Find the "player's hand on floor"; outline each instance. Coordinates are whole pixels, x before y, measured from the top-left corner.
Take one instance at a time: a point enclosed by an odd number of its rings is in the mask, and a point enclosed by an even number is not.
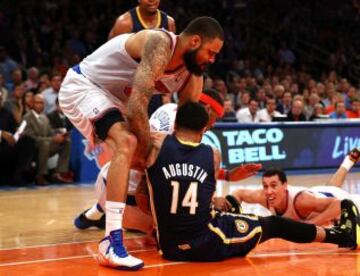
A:
[[[230,170],[229,175],[229,181],[238,181],[256,175],[258,172],[262,167],[262,165],[258,163],[249,163],[251,164],[247,164],[236,167]]]
[[[231,204],[223,197],[213,197],[213,204],[215,209],[225,212],[230,210],[231,208]]]

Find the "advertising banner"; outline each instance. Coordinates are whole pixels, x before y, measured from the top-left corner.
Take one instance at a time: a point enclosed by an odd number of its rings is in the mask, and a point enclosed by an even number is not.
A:
[[[345,155],[354,147],[360,147],[360,123],[343,122],[339,123],[282,123],[256,124],[248,125],[227,123],[217,124],[215,128],[205,134],[203,141],[205,143],[217,147],[221,152],[223,160],[223,167],[230,168],[237,166],[243,163],[262,163],[264,167],[280,167],[286,169],[312,169],[336,167],[339,166]]]

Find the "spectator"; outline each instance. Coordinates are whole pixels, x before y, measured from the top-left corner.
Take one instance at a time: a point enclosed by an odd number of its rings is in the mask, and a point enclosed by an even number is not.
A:
[[[227,96],[228,92],[228,90],[224,80],[220,78],[217,78],[213,79],[213,88],[219,92],[223,99]]]
[[[221,121],[226,122],[237,122],[236,114],[233,108],[233,106],[232,102],[230,98],[225,98],[224,103],[224,115],[221,120]]]
[[[260,119],[258,112],[258,103],[255,99],[251,99],[249,103],[249,106],[245,108],[243,108],[237,111],[236,116],[239,123],[257,123],[261,120]]]
[[[350,118],[360,118],[360,98],[358,97],[356,97],[351,100],[351,110],[347,111],[346,112],[347,117]]]
[[[30,137],[22,136],[17,142],[13,135],[15,132],[17,124],[12,113],[2,107],[2,94],[0,91],[0,184],[23,184],[26,182],[22,178],[24,172],[30,168],[30,165],[34,155],[35,145],[34,141]]]
[[[40,93],[34,96],[34,109],[26,114],[24,117],[27,123],[25,133],[35,139],[37,151],[37,164],[38,168],[36,176],[36,183],[39,185],[44,185],[48,184],[49,175],[48,174],[48,167],[47,163],[48,159],[57,153],[59,154],[59,158],[56,170],[52,178],[54,181],[62,183],[68,183],[72,181],[63,176],[68,172],[70,153],[70,140],[67,133],[56,133],[51,127],[48,119],[44,114],[44,98]]]
[[[347,118],[345,104],[343,101],[339,101],[335,103],[335,111],[329,114],[329,117],[332,119],[345,119]]]
[[[291,92],[290,92],[287,91],[283,93],[283,96],[280,103],[277,106],[276,110],[280,112],[282,114],[289,114],[287,113],[291,110],[292,102],[292,97],[293,97]]]
[[[48,114],[52,112],[56,109],[56,99],[58,98],[58,94],[61,84],[61,80],[62,82],[61,76],[57,74],[54,74],[51,79],[50,86],[50,87],[46,89],[42,92],[43,98],[44,96],[45,105],[44,110],[45,114]]]
[[[329,115],[325,114],[324,110],[324,106],[320,103],[318,103],[314,105],[314,110],[312,116],[310,116],[309,121],[315,121],[321,119],[325,119],[329,118]]]
[[[250,92],[245,90],[245,91],[238,95],[239,97],[239,98],[236,104],[234,105],[240,107],[237,109],[242,109],[248,107],[249,105],[249,104],[251,97]]]
[[[305,105],[304,109],[304,113],[307,119],[308,119],[313,115],[314,111],[314,106],[319,103],[320,103],[320,98],[317,93],[312,93],[309,97],[308,102],[309,103]]]
[[[325,98],[324,98],[321,100],[325,108],[326,108],[332,105],[334,96],[335,96],[336,92],[335,87],[333,83],[329,83],[326,85],[325,92]]]
[[[24,94],[22,100],[22,104],[23,108],[22,117],[28,112],[32,110],[33,108],[33,104],[34,92],[31,90],[24,92]]]
[[[344,96],[344,100],[346,109],[351,109],[351,105],[352,99],[357,97],[360,96],[359,94],[358,96],[358,92],[357,92],[355,87],[351,86],[347,91],[347,92],[343,94]]]
[[[258,113],[259,118],[260,122],[270,122],[272,121],[274,117],[280,117],[282,114],[280,112],[276,111],[276,101],[274,96],[270,95],[268,96],[267,97],[266,104],[266,108],[260,110]]]
[[[16,86],[22,86],[23,84],[23,74],[21,70],[22,69],[17,68],[13,70],[11,74],[11,82],[7,83],[7,88],[10,93],[14,91]]]
[[[4,77],[0,72],[0,92],[2,95],[2,101],[3,103],[7,100],[8,96],[8,91],[6,87],[5,86],[5,82]]]
[[[13,92],[5,103],[4,107],[9,111],[12,112],[13,115],[18,125],[22,120],[23,113],[24,109],[23,102],[24,89],[23,85],[18,85],[20,86],[16,86],[14,92]]]
[[[295,63],[296,59],[296,58],[292,50],[288,48],[287,44],[284,40],[281,44],[281,47],[278,53],[279,63],[282,64],[291,64],[291,65]]]
[[[4,46],[0,46],[0,74],[2,74],[4,78],[5,82],[5,85],[12,83],[12,79],[11,75],[14,70],[18,68],[18,66],[16,62],[7,55],[6,50]]]
[[[284,92],[285,94],[285,89],[283,85],[276,85],[274,88],[274,94],[277,99],[282,99]]]
[[[255,97],[259,104],[259,108],[262,109],[266,107],[267,98],[266,94],[265,89],[261,88],[259,88],[256,93],[256,96]],[[270,95],[268,95],[272,97],[274,96]]]
[[[287,121],[306,121],[306,117],[304,113],[304,106],[303,101],[299,100],[294,100],[292,104],[292,107],[290,111],[287,115]]]
[[[39,85],[38,92],[41,93],[45,90],[49,88],[50,87],[50,83],[49,76],[48,74],[42,74],[40,77],[39,81]]]
[[[56,110],[55,110],[47,115],[48,118],[51,126],[56,132],[69,132],[72,128],[73,127],[71,123],[68,118],[64,115],[59,105],[59,102],[57,98],[56,103]]]
[[[37,68],[36,67],[32,67],[27,70],[27,79],[24,83],[25,90],[37,90],[39,87],[39,72]]]

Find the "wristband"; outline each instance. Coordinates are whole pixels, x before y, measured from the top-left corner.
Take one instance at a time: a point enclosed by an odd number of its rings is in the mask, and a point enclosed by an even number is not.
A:
[[[218,178],[220,180],[225,180],[225,169],[221,168],[219,169]]]
[[[219,170],[218,179],[219,180],[224,180],[229,181],[230,175],[229,176],[230,172],[231,171],[222,168]]]

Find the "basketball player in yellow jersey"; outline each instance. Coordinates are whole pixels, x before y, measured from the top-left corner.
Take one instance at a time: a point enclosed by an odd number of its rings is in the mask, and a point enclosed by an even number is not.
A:
[[[119,16],[116,20],[110,32],[108,37],[110,39],[120,34],[132,32],[137,32],[144,29],[163,28],[175,33],[176,31],[175,20],[164,12],[158,9],[161,0],[139,0],[139,5],[133,9],[130,10]]]

